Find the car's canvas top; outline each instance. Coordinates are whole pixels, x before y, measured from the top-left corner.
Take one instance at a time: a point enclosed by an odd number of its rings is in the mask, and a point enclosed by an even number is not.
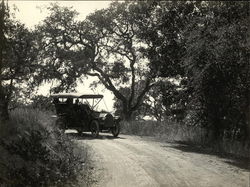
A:
[[[103,98],[103,95],[97,94],[90,94],[74,93],[60,93],[56,94],[52,94],[51,97],[58,98],[84,98],[86,99],[91,98],[89,99],[94,98]]]

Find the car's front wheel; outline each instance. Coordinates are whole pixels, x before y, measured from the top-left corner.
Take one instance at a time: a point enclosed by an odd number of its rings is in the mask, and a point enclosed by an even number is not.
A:
[[[96,120],[94,120],[91,122],[90,129],[92,136],[93,137],[95,138],[98,137],[99,133],[99,122]]]
[[[81,135],[83,131],[81,130],[83,129],[77,129],[78,136],[79,135]]]
[[[115,122],[115,126],[113,128],[112,126],[111,132],[114,137],[117,137],[119,135],[120,131],[120,126],[119,122]]]

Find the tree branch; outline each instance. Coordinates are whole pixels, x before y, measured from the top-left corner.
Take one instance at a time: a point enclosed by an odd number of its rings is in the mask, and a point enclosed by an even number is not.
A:
[[[136,55],[134,54],[135,52],[132,48],[132,47],[130,49],[130,51],[132,55],[132,61],[130,61],[130,65],[132,77],[131,82],[131,91],[129,99],[129,103],[128,103],[130,108],[131,108],[132,102],[134,98],[135,94],[135,70],[134,66],[136,61]],[[131,46],[132,46],[132,41],[131,42]]]
[[[139,107],[141,103],[143,98],[145,95],[155,84],[150,84],[151,80],[150,82],[151,79],[149,77],[146,81],[146,84],[144,88],[140,94],[137,98],[136,104],[132,107],[131,108],[132,111],[134,111]]]
[[[105,87],[113,93],[116,97],[124,102],[127,102],[127,99],[118,91],[120,90],[117,90],[110,79],[108,75],[99,68],[95,66],[96,67],[93,67],[94,70],[100,73],[101,74],[95,73],[87,73],[88,75],[93,76],[97,76],[102,83],[103,83]]]

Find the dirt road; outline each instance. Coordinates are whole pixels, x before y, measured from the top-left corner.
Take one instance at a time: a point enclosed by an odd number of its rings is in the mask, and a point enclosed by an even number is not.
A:
[[[192,148],[192,147],[181,144],[173,144],[163,143],[147,138],[142,138],[135,136],[122,135],[117,140],[108,135],[106,136],[102,136],[98,139],[84,138],[79,138],[79,143],[84,142],[91,146],[93,151],[93,160],[95,164],[95,176],[98,181],[94,186],[121,187],[145,186],[180,187],[190,186],[195,187],[215,187],[224,186],[226,187],[237,186],[249,187],[250,174],[246,164],[239,167],[235,161],[228,159],[224,159],[214,155],[202,153]]]

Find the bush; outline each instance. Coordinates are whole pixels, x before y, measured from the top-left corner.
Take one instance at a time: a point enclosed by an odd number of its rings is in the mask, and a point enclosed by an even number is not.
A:
[[[171,142],[174,141],[185,141],[197,143],[200,142],[204,143],[205,141],[204,137],[206,136],[206,132],[205,129],[195,126],[191,126],[183,125],[179,123],[170,120],[168,121],[161,122],[151,121],[140,121],[122,122],[122,132],[126,134],[140,135],[143,136],[155,136],[163,138]]]
[[[40,110],[20,109],[16,109],[11,114],[11,120],[6,125],[1,125],[0,136],[0,184],[8,186],[73,186],[80,172],[83,176],[84,166],[87,160],[87,154],[83,155],[83,148],[80,148],[63,133],[57,128],[49,113],[38,111]]]
[[[207,148],[212,151],[227,153],[242,157],[249,157],[249,148],[250,150],[249,144],[238,141],[231,139],[227,139],[225,136],[222,140],[217,140],[217,142],[211,141],[213,137],[211,131],[209,131],[205,128],[198,126],[193,126],[182,123],[180,123],[169,120],[169,121],[158,122],[154,121],[133,121],[127,122],[123,121],[121,124],[121,132],[126,134],[144,136],[153,136],[165,141],[172,142],[183,142],[197,146]]]

